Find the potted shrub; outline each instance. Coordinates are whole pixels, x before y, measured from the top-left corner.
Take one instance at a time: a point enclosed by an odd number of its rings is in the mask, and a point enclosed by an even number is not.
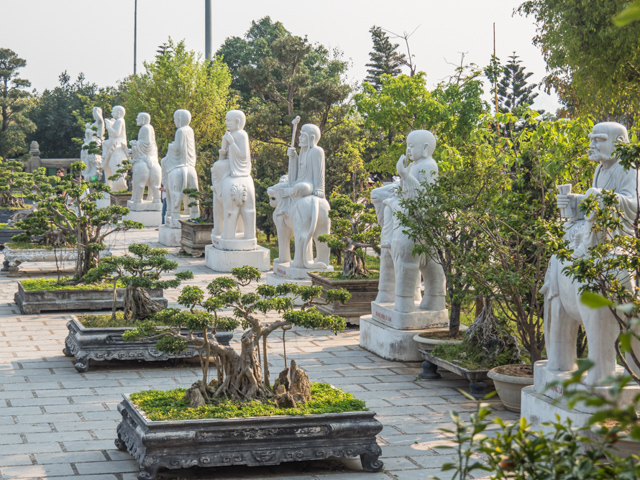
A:
[[[338,263],[342,265],[342,271],[311,273],[312,285],[322,286],[325,290],[343,288],[351,293],[351,299],[344,305],[336,302],[319,308],[322,312],[339,315],[347,319],[349,323],[359,324],[359,316],[371,314],[371,302],[376,298],[378,291],[379,267],[379,258],[367,254],[365,249],[370,248],[379,253],[380,228],[375,212],[364,203],[354,201],[347,195],[333,193],[330,200],[331,208],[329,212],[333,234],[319,236],[319,240],[327,243]]]
[[[211,233],[213,229],[212,200],[211,194],[206,192],[204,193],[200,192],[196,189],[186,189],[182,192],[190,198],[199,202],[201,214],[198,219],[180,220],[181,226],[181,245],[182,251],[195,257],[200,257],[204,255],[206,245],[212,244]],[[188,206],[194,206],[196,202],[191,202]]]
[[[126,207],[112,206],[105,208],[98,208],[95,201],[102,197],[103,193],[109,192],[109,187],[98,181],[86,181],[82,179],[81,172],[85,166],[81,161],[71,165],[71,173],[60,177],[47,177],[42,168],[33,173],[32,182],[26,189],[26,197],[38,203],[36,220],[24,219],[27,222],[44,222],[48,229],[44,236],[53,235],[56,241],[60,235],[73,236],[75,243],[75,265],[73,278],[53,282],[63,288],[57,290],[52,284],[45,294],[33,290],[31,294],[33,302],[25,302],[26,290],[19,282],[15,300],[23,313],[39,313],[42,309],[63,310],[82,308],[73,302],[69,303],[69,292],[83,282],[83,278],[91,268],[96,267],[102,251],[106,249],[105,239],[110,235],[133,228],[143,228],[141,223],[121,219],[130,212]],[[95,304],[89,301],[88,308],[96,308]],[[79,287],[75,289],[80,292],[87,288]]]
[[[208,286],[208,297],[200,287],[190,286],[183,289],[178,302],[188,310],[167,309],[158,313],[154,319],[172,327],[157,327],[153,321],[141,324],[136,331],[126,333],[126,339],[157,338],[157,349],[174,352],[183,350],[189,340],[195,343],[201,358],[202,378],[188,389],[179,389],[167,392],[149,391],[126,396],[118,408],[123,418],[117,430],[116,446],[133,454],[140,466],[139,478],[154,478],[159,468],[178,469],[186,466],[257,465],[276,465],[282,462],[326,458],[330,456],[360,456],[365,471],[379,471],[383,464],[377,460],[381,452],[374,436],[383,428],[361,401],[326,384],[311,384],[308,375],[292,360],[285,359],[285,368],[272,384],[268,366],[267,336],[277,331],[284,334],[296,325],[308,328],[326,328],[338,333],[346,324],[341,317],[319,313],[313,306],[319,303],[320,288],[283,284],[276,286],[260,284],[254,292],[245,293],[240,289],[260,279],[260,270],[247,266],[234,269],[232,277],[217,277]],[[244,326],[239,351],[219,345],[211,334],[223,323],[228,329],[239,322]],[[348,293],[343,290],[326,291],[328,301],[348,299]],[[263,321],[269,312],[280,312],[281,318],[267,323]],[[302,298],[301,310],[293,310],[294,299],[290,296]],[[209,380],[209,369],[214,364],[216,369],[215,379]],[[234,318],[222,317],[223,310],[233,314]],[[180,327],[187,327],[189,334],[181,333]]]
[[[177,288],[184,280],[194,278],[191,271],[177,272],[173,279],[161,275],[178,267],[177,262],[166,259],[168,251],[161,248],[153,248],[146,244],[133,244],[128,247],[129,253],[122,256],[114,256],[102,258],[97,267],[89,271],[84,279],[89,286],[102,285],[106,287],[102,293],[110,297],[111,314],[99,316],[94,315],[75,317],[66,325],[69,331],[63,352],[66,356],[75,356],[75,368],[81,372],[87,371],[89,367],[89,360],[100,361],[115,359],[139,359],[149,361],[165,360],[171,356],[158,351],[153,341],[143,341],[124,344],[122,338],[123,333],[133,329],[137,322],[149,318],[167,306],[167,300],[163,298],[163,290],[167,288]],[[195,351],[191,349],[173,357],[195,357]],[[107,301],[103,300],[99,302],[103,309]],[[122,313],[118,316],[117,308],[122,308]],[[91,301],[97,303],[98,298]]]

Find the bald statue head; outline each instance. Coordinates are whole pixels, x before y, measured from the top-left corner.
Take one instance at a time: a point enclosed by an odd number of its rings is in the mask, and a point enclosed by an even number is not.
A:
[[[594,125],[592,132],[588,135],[591,141],[588,152],[589,160],[596,162],[611,163],[614,161],[613,154],[617,143],[629,143],[628,132],[624,125],[614,122],[603,122]]]
[[[113,107],[112,112],[112,117],[118,119],[122,118],[124,117],[126,112],[124,107],[119,105],[117,105]]]
[[[313,124],[306,124],[301,127],[299,142],[300,147],[307,147],[311,148],[317,146],[318,143],[321,137],[321,133],[320,128]]]
[[[191,118],[191,114],[188,110],[184,109],[179,109],[174,112],[174,122],[177,128],[180,128],[189,125]]]
[[[246,117],[244,113],[240,110],[229,110],[226,115],[226,120],[225,122],[228,130],[232,132],[235,131],[242,130],[246,123]]]
[[[145,112],[140,112],[137,116],[137,125],[139,126],[146,125],[150,124],[150,114],[149,114]]]
[[[436,144],[435,136],[430,132],[426,130],[415,130],[408,135],[406,140],[407,146],[407,152],[408,156],[411,161],[417,161],[423,158],[430,158],[435,150]]]

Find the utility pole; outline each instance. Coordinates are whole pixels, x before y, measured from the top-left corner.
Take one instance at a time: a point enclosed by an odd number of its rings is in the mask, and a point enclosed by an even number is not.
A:
[[[211,21],[211,0],[205,0],[205,56],[206,60],[211,61],[212,53],[212,41],[211,34],[212,36]]]
[[[137,63],[137,0],[134,0],[134,45],[133,68],[133,74],[135,75],[137,71],[137,67],[136,69]]]

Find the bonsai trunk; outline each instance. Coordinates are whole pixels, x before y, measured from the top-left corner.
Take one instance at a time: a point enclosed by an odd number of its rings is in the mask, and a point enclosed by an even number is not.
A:
[[[244,334],[241,340],[241,354],[236,353],[231,347],[212,346],[215,353],[222,357],[223,373],[224,379],[215,392],[214,397],[226,397],[232,399],[250,400],[269,396],[270,392],[263,383],[261,368],[257,353],[259,338],[255,338],[255,334],[250,330]]]
[[[457,301],[451,301],[451,307],[449,325],[449,336],[454,337],[458,334],[460,325],[461,306],[461,302]]]
[[[353,278],[362,277],[366,277],[368,272],[364,260],[358,253],[358,249],[355,248],[354,245],[350,245],[344,253],[343,270],[343,276]]]
[[[127,285],[124,296],[124,310],[125,318],[130,319],[133,321],[144,319],[158,312],[164,308],[161,303],[151,299],[149,293],[144,289],[131,285]]]

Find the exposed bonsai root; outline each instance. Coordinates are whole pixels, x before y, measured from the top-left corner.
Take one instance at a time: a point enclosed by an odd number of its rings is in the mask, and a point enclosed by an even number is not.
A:
[[[163,309],[162,303],[151,299],[148,291],[130,285],[125,289],[124,300],[124,307],[125,317],[135,321],[136,320],[147,318]]]
[[[368,273],[365,263],[362,257],[359,256],[356,250],[351,247],[344,252],[343,271],[343,276],[353,278],[362,277],[366,277]]]
[[[486,356],[485,359],[488,364],[495,362],[497,355],[507,352],[511,352],[512,356],[509,363],[520,363],[520,349],[516,337],[509,334],[496,318],[493,312],[493,308],[490,299],[486,299],[484,307],[481,313],[474,321],[465,334],[466,340],[471,344],[481,347]]]

